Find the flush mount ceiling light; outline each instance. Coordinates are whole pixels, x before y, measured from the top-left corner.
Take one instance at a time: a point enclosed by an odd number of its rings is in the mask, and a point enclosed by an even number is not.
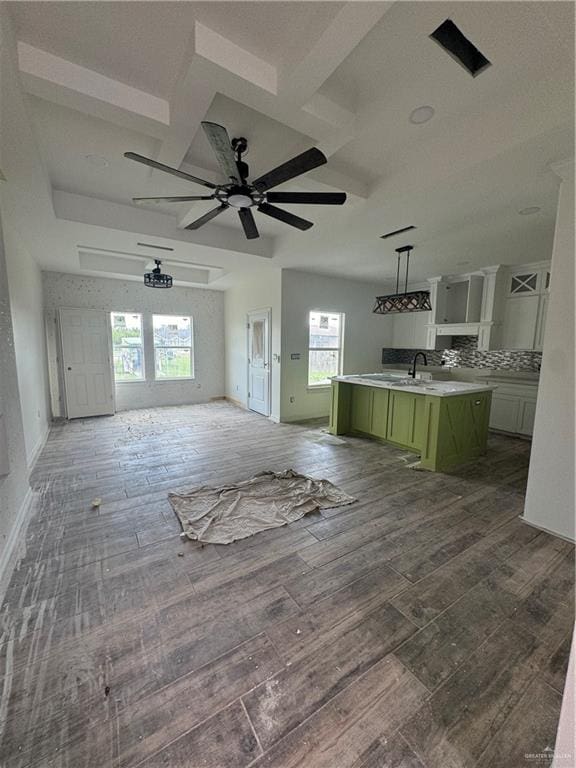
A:
[[[150,272],[144,274],[144,285],[148,287],[157,288],[171,288],[173,284],[173,280],[172,276],[161,272],[161,260],[155,260],[156,267]]]
[[[416,108],[410,113],[409,120],[412,124],[418,125],[423,124],[431,120],[435,113],[434,108],[428,105],[424,105]]]
[[[377,296],[372,313],[383,314],[402,313],[424,311],[431,311],[430,295],[429,291],[407,291],[410,253],[413,249],[412,244],[395,249],[398,255],[397,266],[396,293],[382,296]],[[403,294],[399,292],[400,262],[403,253],[406,253],[405,285]]]
[[[103,168],[109,166],[109,161],[105,157],[95,154],[88,154],[84,156],[86,161],[92,165],[96,167]]]
[[[542,209],[538,206],[531,206],[520,210],[519,213],[521,215],[532,215],[537,213]]]

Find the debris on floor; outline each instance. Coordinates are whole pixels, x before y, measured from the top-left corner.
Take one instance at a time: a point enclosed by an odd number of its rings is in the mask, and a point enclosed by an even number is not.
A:
[[[318,430],[311,430],[304,433],[304,437],[316,443],[331,445],[346,445],[347,441],[343,438],[332,435],[325,429],[320,429]]]
[[[94,498],[91,503],[92,508],[97,508],[101,506],[102,502],[101,498]]]

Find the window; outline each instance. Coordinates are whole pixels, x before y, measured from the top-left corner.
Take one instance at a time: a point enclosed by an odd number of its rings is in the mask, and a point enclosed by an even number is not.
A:
[[[317,311],[310,311],[309,316],[309,342],[308,365],[308,386],[325,386],[330,384],[330,377],[338,375],[342,372],[342,346],[344,317],[344,313],[333,313]]]
[[[117,312],[111,312],[114,375],[116,382],[139,381],[144,380],[144,360],[142,326],[142,318],[141,314]]]
[[[193,365],[192,321],[189,316],[153,315],[153,326],[155,369],[155,378],[160,380],[165,379],[192,378],[194,374]]]

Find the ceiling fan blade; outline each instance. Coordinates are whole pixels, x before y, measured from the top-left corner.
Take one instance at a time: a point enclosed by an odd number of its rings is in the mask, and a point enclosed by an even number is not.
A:
[[[346,200],[346,193],[302,192],[269,192],[266,196],[268,202],[273,203],[281,203],[335,205],[342,205]]]
[[[307,172],[326,163],[327,159],[321,151],[315,148],[312,148],[295,157],[260,177],[252,183],[257,190],[263,192],[282,183]]]
[[[228,183],[232,181],[239,183],[241,180],[234,153],[231,146],[231,142],[225,127],[215,123],[203,121],[201,124],[208,140],[215,154]]]
[[[259,233],[251,210],[247,208],[238,209],[238,213],[247,239],[254,239],[259,237]]]
[[[217,216],[221,213],[228,209],[228,205],[221,204],[220,206],[209,211],[201,217],[187,225],[184,229],[196,230]]]
[[[133,152],[127,152],[123,154],[125,157],[158,170],[171,174],[178,177],[204,186],[212,189],[216,189],[217,185],[205,180],[200,179],[187,173],[163,164],[156,161]]]
[[[214,199],[214,194],[210,196],[185,196],[163,197],[138,197],[132,198],[133,202],[184,202]]]
[[[266,203],[263,203],[258,206],[258,211],[301,230],[306,230],[312,227],[313,223],[307,220],[297,216],[289,212]]]

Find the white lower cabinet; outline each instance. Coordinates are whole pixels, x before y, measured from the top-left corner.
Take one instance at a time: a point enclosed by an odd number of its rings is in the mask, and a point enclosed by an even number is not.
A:
[[[530,437],[533,433],[537,393],[537,385],[517,385],[496,380],[488,380],[487,383],[493,384],[498,387],[493,393],[489,424],[491,429]]]
[[[492,401],[489,424],[490,428],[509,432],[516,433],[518,425],[520,404],[519,398],[506,395],[500,395],[495,391],[492,397]]]
[[[524,400],[520,402],[520,408],[518,430],[519,433],[525,435],[533,435],[536,407],[536,400]]]

